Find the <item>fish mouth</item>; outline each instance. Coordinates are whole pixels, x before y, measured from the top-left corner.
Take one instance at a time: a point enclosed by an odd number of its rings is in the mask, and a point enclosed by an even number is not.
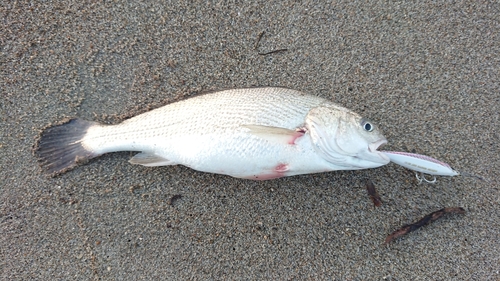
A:
[[[390,161],[389,157],[382,152],[377,150],[386,144],[387,144],[387,140],[385,139],[381,139],[377,141],[372,143],[368,146],[368,149],[370,153],[377,154],[378,157],[383,159],[386,163],[389,163]]]

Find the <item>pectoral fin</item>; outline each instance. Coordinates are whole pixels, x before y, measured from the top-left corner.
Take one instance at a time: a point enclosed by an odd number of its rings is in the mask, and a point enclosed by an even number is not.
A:
[[[292,130],[284,128],[268,126],[258,125],[242,125],[242,127],[249,129],[249,133],[256,136],[269,141],[277,143],[294,145],[296,140],[304,135],[304,132],[299,130]]]
[[[139,153],[132,157],[129,161],[132,164],[137,164],[150,167],[153,166],[158,166],[173,165],[177,164],[174,162],[157,155],[141,152],[143,153]]]

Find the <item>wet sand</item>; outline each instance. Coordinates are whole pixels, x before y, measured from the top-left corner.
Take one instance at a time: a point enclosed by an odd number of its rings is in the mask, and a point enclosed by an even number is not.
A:
[[[496,280],[500,278],[500,207],[499,177],[500,37],[500,4],[476,2],[454,4],[369,2],[326,4],[300,4],[290,0],[274,4],[264,1],[243,6],[212,2],[132,3],[83,1],[70,4],[55,1],[33,4],[23,1],[0,3],[0,127],[0,280],[241,280]],[[112,123],[130,115],[207,90],[251,86],[284,86],[330,99],[377,122],[390,142],[384,149],[421,153],[442,160],[455,168],[487,178],[490,182],[467,177],[439,177],[436,184],[418,184],[412,172],[393,164],[376,169],[315,174],[258,182],[202,173],[180,166],[149,168],[129,164],[130,152],[105,155],[58,177],[49,178],[41,174],[31,150],[40,129],[67,116]],[[446,207],[464,207],[465,215],[450,215],[383,246],[386,236],[405,224],[415,222],[427,214]],[[384,204],[376,209],[365,191],[365,179],[372,180]]]

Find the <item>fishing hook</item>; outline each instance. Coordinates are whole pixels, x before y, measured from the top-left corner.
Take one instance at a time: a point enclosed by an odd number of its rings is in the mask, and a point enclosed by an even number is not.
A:
[[[419,173],[416,173],[416,177],[419,182],[420,185],[423,181],[424,181],[431,184],[436,183],[436,178],[434,175],[434,179],[431,181],[425,178],[425,177],[424,173],[420,173],[421,175],[421,179],[418,174]]]

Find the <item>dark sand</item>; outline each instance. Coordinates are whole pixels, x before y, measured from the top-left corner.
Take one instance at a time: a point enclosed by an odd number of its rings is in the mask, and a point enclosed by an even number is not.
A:
[[[463,1],[458,4],[437,4],[433,1],[413,3],[376,1],[313,5],[291,1],[269,4],[265,1],[244,6],[201,1],[197,3],[131,3],[91,1],[2,1],[0,8],[0,123],[0,268],[1,280],[238,280],[500,280],[499,128],[500,94],[500,4],[496,1]],[[417,184],[413,173],[393,164],[376,169],[299,176],[263,182],[257,182],[197,172],[181,166],[149,168],[127,164],[132,153],[107,154],[54,179],[41,175],[31,150],[40,129],[70,115],[98,121],[115,122],[117,116],[193,95],[200,90],[267,85],[289,87],[331,99],[377,122],[390,140],[387,149],[417,152],[438,158],[459,169],[491,179],[491,183],[465,177],[439,177],[436,185]],[[448,206],[465,208],[466,215],[450,215],[383,246],[386,236],[404,224],[415,222],[426,214]],[[363,185],[366,178],[373,180],[384,203],[380,208],[374,208]],[[288,51],[265,55],[257,54],[284,48]],[[261,31],[266,31],[256,50],[254,45]],[[169,205],[172,195],[183,196]]]

